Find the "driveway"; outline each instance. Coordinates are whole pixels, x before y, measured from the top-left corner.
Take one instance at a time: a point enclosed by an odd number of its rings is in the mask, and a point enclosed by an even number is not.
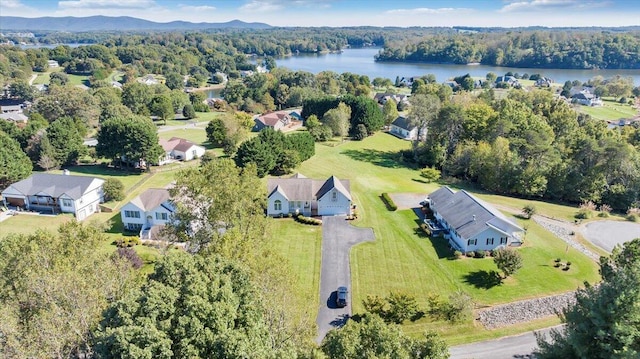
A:
[[[533,350],[538,347],[535,337],[534,332],[528,332],[523,334],[492,340],[474,343],[451,347],[449,351],[451,355],[449,359],[488,359],[535,358],[532,354]],[[535,331],[545,335],[548,341],[550,330],[554,328],[560,328],[561,326],[543,329]]]
[[[420,202],[424,200],[427,196],[427,193],[389,193],[389,195],[393,200],[399,210],[417,208],[421,208]]]
[[[581,232],[586,239],[609,252],[611,252],[616,245],[624,243],[636,238],[640,238],[640,225],[639,223],[605,220],[603,221],[597,221],[588,223],[581,228]]]
[[[352,289],[350,273],[349,255],[351,247],[356,244],[367,241],[371,241],[375,239],[372,228],[359,228],[351,226],[344,216],[324,216],[322,220],[322,256],[320,286],[320,307],[317,318],[318,334],[316,340],[318,344],[322,341],[329,330],[344,325],[351,314],[351,307]],[[336,291],[339,286],[345,286],[349,287],[348,304],[345,308],[337,308],[335,305]]]

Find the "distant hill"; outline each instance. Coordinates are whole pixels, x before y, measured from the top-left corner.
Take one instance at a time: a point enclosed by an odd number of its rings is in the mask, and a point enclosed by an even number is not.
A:
[[[76,32],[99,31],[130,31],[157,30],[161,31],[178,30],[197,30],[227,28],[254,29],[265,29],[272,27],[264,23],[248,23],[238,20],[221,23],[194,23],[183,21],[176,21],[165,23],[154,22],[142,19],[124,16],[120,17],[97,16],[83,17],[47,17],[31,18],[7,16],[0,16],[0,31],[59,31]]]

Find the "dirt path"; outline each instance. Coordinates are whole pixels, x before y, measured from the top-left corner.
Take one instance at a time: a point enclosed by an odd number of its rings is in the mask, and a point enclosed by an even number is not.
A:
[[[37,74],[33,74],[30,79],[28,83],[30,84],[28,85],[33,85],[34,80],[36,79],[38,75]]]

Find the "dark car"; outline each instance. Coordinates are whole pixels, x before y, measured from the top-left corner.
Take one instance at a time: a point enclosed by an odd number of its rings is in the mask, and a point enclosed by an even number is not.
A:
[[[339,307],[343,307],[347,306],[347,299],[348,291],[347,287],[343,286],[342,286],[337,289],[336,304]]]

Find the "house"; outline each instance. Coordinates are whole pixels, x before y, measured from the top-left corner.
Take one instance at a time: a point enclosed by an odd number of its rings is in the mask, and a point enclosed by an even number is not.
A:
[[[289,111],[277,111],[258,116],[254,118],[255,124],[252,131],[260,131],[265,128],[269,127],[278,130],[282,130],[291,123],[293,119]]]
[[[506,76],[498,76],[495,81],[496,84],[503,82],[508,84],[510,86],[518,86],[519,84],[518,80],[513,76],[509,76],[505,75]]]
[[[408,140],[416,140],[418,136],[418,128],[416,125],[412,125],[408,119],[402,116],[400,116],[391,123],[389,132],[395,135],[400,138]],[[422,132],[423,139],[426,135],[426,126]]]
[[[54,68],[58,68],[59,67],[59,63],[55,60],[48,60],[47,63],[48,63],[48,67],[52,69]]]
[[[28,210],[52,213],[73,213],[79,222],[94,213],[99,212],[99,204],[104,202],[103,188],[104,180],[93,177],[62,174],[34,173],[31,177],[15,183],[6,188],[1,194],[5,205]]]
[[[333,176],[325,180],[310,179],[300,174],[296,174],[289,178],[275,178],[269,179],[267,183],[268,199],[267,215],[272,216],[276,216],[291,213],[298,213],[308,216],[320,216],[347,215],[351,213],[351,203],[350,184],[349,180],[340,180]]]
[[[428,195],[425,205],[431,210],[438,225],[444,228],[445,238],[447,238],[451,247],[464,253],[472,251],[483,250],[487,251],[508,246],[516,246],[521,244],[521,235],[524,231],[523,229],[496,209],[463,190],[456,192],[445,186]]]
[[[603,104],[602,100],[594,94],[588,91],[582,91],[571,96],[571,102],[576,103],[587,106],[602,106]]]
[[[543,77],[541,77],[536,80],[535,85],[537,87],[549,87],[553,84],[553,80],[549,78]]]
[[[169,191],[165,189],[152,188],[145,191],[123,206],[120,212],[123,225],[126,230],[133,231],[139,231],[141,239],[157,239],[161,230],[166,224],[171,222],[176,211],[175,205],[171,202]]]
[[[15,99],[14,99],[0,99],[0,113],[23,113],[24,108],[28,105],[23,100]]]
[[[172,160],[189,161],[203,156],[206,150],[205,148],[185,139],[173,137],[168,140],[160,139],[159,142],[165,152],[164,157],[160,159],[159,164],[161,165],[171,161]]]
[[[162,79],[156,78],[153,74],[149,74],[145,76],[137,79],[138,82],[149,86],[153,85],[164,84],[164,80]]]
[[[380,104],[383,105],[392,98],[394,100],[396,104],[404,103],[405,104],[409,104],[409,95],[400,94],[382,93],[376,93],[374,96],[374,100]]]
[[[0,113],[0,118],[5,120],[14,122],[19,123],[25,123],[28,121],[28,117],[22,113],[14,112],[8,112],[6,113]]]

